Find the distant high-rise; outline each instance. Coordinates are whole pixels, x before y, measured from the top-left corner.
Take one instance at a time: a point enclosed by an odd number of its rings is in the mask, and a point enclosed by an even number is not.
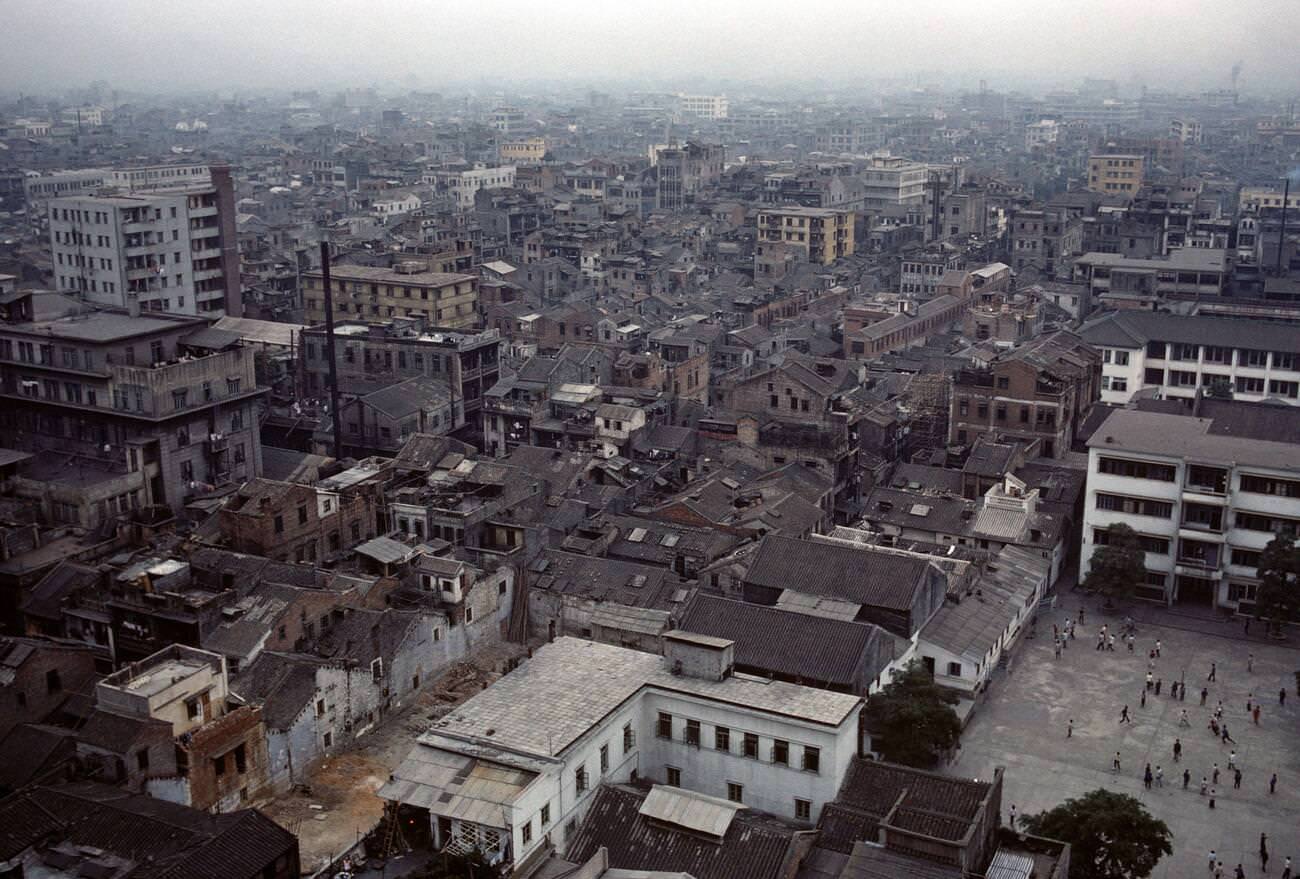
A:
[[[228,166],[211,166],[209,181],[188,188],[154,192],[137,191],[123,195],[82,195],[51,199],[49,206],[53,271],[57,289],[99,305],[205,316],[242,316],[242,305],[232,183]]]

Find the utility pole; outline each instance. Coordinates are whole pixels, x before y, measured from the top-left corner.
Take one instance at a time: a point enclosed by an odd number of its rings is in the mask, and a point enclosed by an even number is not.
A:
[[[328,373],[333,434],[333,456],[337,459],[343,458],[342,451],[341,421],[336,356],[333,299],[333,291],[331,279],[329,245],[328,241],[323,240],[320,244],[324,291],[324,303],[326,327],[326,351],[328,362]]]
[[[1275,275],[1280,278],[1282,275],[1282,266],[1283,254],[1287,225],[1287,218],[1290,177],[1288,176],[1284,181],[1284,192],[1282,202],[1281,224],[1280,229],[1277,255],[1275,266]]]

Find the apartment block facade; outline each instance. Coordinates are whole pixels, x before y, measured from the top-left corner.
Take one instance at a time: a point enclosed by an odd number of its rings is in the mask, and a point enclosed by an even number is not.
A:
[[[210,182],[190,188],[138,191],[121,195],[80,195],[52,199],[49,204],[50,236],[56,289],[101,306],[124,309],[136,301],[142,310],[217,317],[243,315],[233,187],[228,166],[215,165],[210,168]]]
[[[760,210],[757,221],[761,241],[791,245],[802,253],[806,261],[819,265],[829,265],[837,259],[853,254],[855,213],[849,210],[785,207]]]
[[[338,265],[331,267],[334,316],[336,320],[365,320],[370,321],[412,317],[421,318],[429,325],[458,329],[477,326],[479,321],[478,279],[474,276],[430,270],[428,261],[410,260],[391,268],[370,266]],[[308,324],[324,323],[325,318],[324,278],[320,269],[303,273],[305,317]]]
[[[1171,605],[1178,603],[1251,611],[1258,586],[1257,567],[1261,551],[1277,533],[1300,531],[1300,445],[1290,441],[1300,429],[1300,409],[1277,405],[1204,400],[1194,409],[1149,411],[1122,409],[1111,414],[1089,441],[1089,462],[1080,570],[1087,572],[1093,552],[1107,541],[1107,529],[1123,522],[1138,532],[1145,554],[1146,578],[1138,587],[1139,597]]]
[[[1141,187],[1143,181],[1145,160],[1141,154],[1126,154],[1105,153],[1090,155],[1088,161],[1088,190],[1116,195],[1135,196]]]

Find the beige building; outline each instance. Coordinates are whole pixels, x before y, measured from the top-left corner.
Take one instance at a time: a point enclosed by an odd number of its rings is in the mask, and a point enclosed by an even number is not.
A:
[[[511,165],[535,165],[541,163],[547,152],[548,146],[546,139],[542,137],[531,137],[520,140],[508,140],[500,142],[498,146],[498,157],[502,164]]]
[[[331,266],[335,319],[374,320],[400,317],[421,316],[431,325],[453,329],[471,328],[478,325],[478,281],[474,276],[430,270],[427,261],[405,261],[392,268],[348,265]],[[323,276],[319,269],[304,273],[304,300],[306,323],[317,324],[325,320]]]
[[[1088,189],[1092,191],[1123,195],[1136,195],[1143,182],[1144,164],[1144,156],[1133,154],[1115,154],[1107,153],[1090,155],[1088,166]]]
[[[787,244],[801,250],[808,262],[824,265],[854,253],[854,231],[855,215],[853,211],[822,208],[780,207],[760,211],[758,217],[758,235],[761,242]]]

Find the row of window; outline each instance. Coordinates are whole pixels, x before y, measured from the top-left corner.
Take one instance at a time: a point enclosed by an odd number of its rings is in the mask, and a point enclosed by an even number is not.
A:
[[[1098,492],[1095,501],[1096,509],[1155,518],[1170,519],[1173,514],[1173,504],[1168,502]],[[1300,520],[1280,516],[1243,511],[1235,511],[1235,528],[1266,533],[1300,533]],[[1222,522],[1193,515],[1186,520],[1186,524],[1195,525],[1200,524],[1212,530],[1221,530]],[[1207,512],[1205,516],[1215,516],[1213,512]]]
[[[755,733],[741,732],[736,738],[740,746],[739,755],[751,759],[760,759],[760,737]],[[791,766],[791,742],[773,738],[769,751],[769,762],[780,765]],[[820,748],[803,744],[799,767],[804,771],[820,773]],[[732,748],[733,737],[732,730],[726,726],[714,725],[713,749],[728,753],[736,753]],[[701,747],[701,722],[694,719],[685,719],[680,741],[695,747]],[[674,740],[674,716],[667,712],[659,712],[656,723],[656,735],[662,739]]]
[[[1102,456],[1098,460],[1097,472],[1107,475],[1167,482],[1176,482],[1176,467],[1169,464]],[[1291,498],[1300,498],[1300,481],[1278,477],[1242,473],[1239,482],[1239,491]],[[1188,464],[1186,482],[1189,488],[1216,494],[1225,494],[1228,486],[1228,471],[1222,468]]]

